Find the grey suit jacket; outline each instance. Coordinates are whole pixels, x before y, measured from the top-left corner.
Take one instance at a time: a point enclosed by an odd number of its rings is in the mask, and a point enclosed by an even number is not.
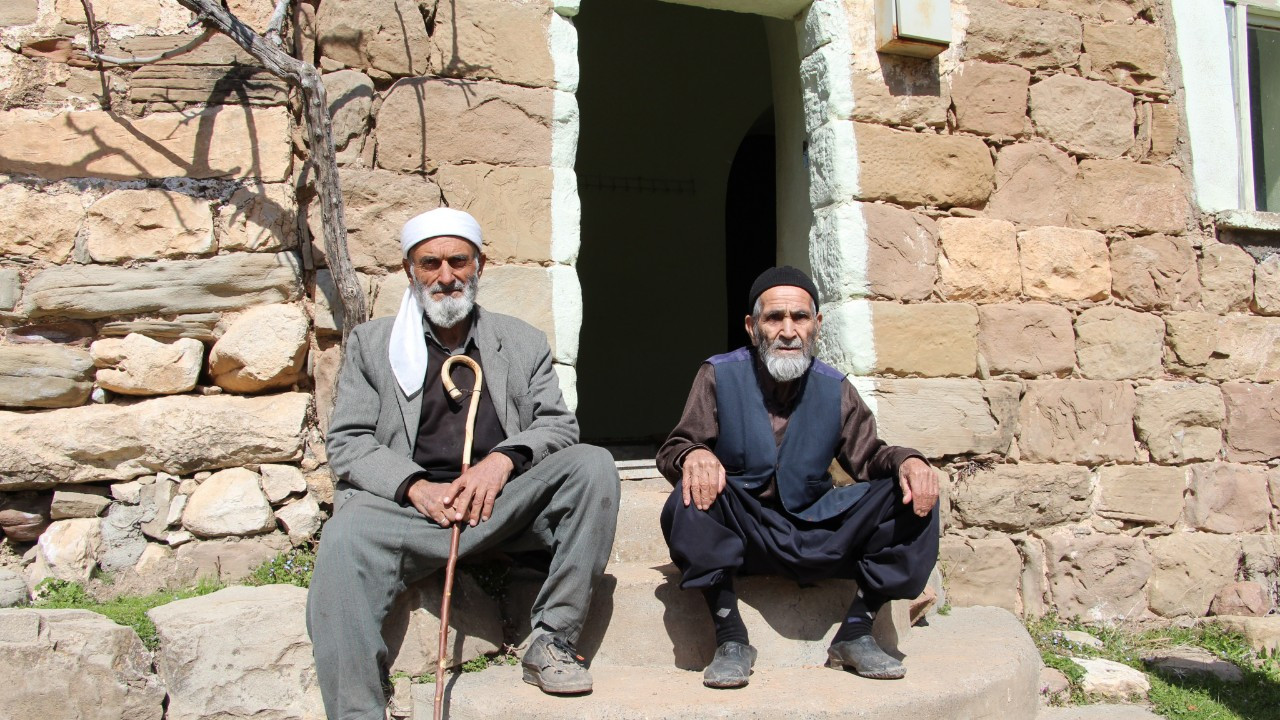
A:
[[[423,469],[413,461],[414,444],[417,440],[422,391],[406,396],[394,377],[387,354],[394,317],[386,317],[360,324],[349,335],[326,445],[330,465],[342,483],[392,500],[405,478]],[[533,465],[578,440],[577,420],[564,403],[545,334],[521,320],[477,307],[475,332],[483,363],[484,385],[492,399],[507,437],[499,446],[523,445],[531,450]],[[439,367],[428,367],[425,388],[438,381]]]

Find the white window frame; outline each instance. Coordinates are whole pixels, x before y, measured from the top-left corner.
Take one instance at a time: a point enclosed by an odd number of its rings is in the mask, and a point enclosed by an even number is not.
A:
[[[1251,26],[1280,31],[1280,0],[1224,0],[1228,21],[1228,43],[1231,53],[1232,86],[1236,111],[1236,124],[1239,152],[1239,171],[1238,194],[1240,209],[1253,212],[1257,207],[1255,188],[1251,100],[1249,90],[1249,78],[1247,32]]]

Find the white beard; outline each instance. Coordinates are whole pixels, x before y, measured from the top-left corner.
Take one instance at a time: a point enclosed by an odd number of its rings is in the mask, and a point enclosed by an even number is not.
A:
[[[419,282],[417,278],[411,276],[411,289],[417,302],[433,325],[442,328],[452,328],[470,315],[474,307],[478,289],[478,275],[474,275],[465,285],[460,285],[456,282],[447,287],[440,283],[436,283],[428,287]],[[462,297],[454,297],[447,295],[438,300],[432,299],[432,293],[449,292],[460,288],[464,291]]]
[[[812,345],[806,344],[798,340],[793,343],[786,343],[780,340],[776,340],[771,343],[766,343],[761,333],[755,331],[754,336],[757,353],[770,376],[779,382],[790,382],[803,376],[810,366],[812,359]],[[778,356],[774,351],[780,349],[802,349],[801,356]]]

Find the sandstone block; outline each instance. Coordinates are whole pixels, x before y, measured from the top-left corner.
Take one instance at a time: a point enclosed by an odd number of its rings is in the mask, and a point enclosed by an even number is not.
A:
[[[1164,323],[1158,315],[1141,313],[1114,306],[1100,306],[1085,310],[1076,318],[1077,354],[1080,370],[1084,376],[1093,379],[1115,380],[1128,378],[1155,377],[1163,374],[1162,359],[1165,330]]]
[[[1204,616],[1215,593],[1223,585],[1232,582],[1239,560],[1239,542],[1233,538],[1202,533],[1176,532],[1170,535],[1151,539],[1150,543],[1153,565],[1148,595],[1151,609],[1159,615],[1170,617],[1189,615],[1195,617]]]
[[[1154,466],[1138,466],[1118,465],[1099,468],[1100,501],[1096,512],[1103,517],[1134,523],[1171,527],[1180,518],[1183,507],[1183,497],[1187,482],[1185,469]]]
[[[271,585],[260,587],[231,587],[205,596],[173,602],[147,611],[158,632],[161,648],[156,657],[157,670],[169,693],[167,716],[173,720],[209,717],[240,717],[254,715],[285,720],[310,720],[324,716],[305,619],[306,589],[288,585]]]
[[[1008,221],[979,218],[942,218],[938,223],[941,252],[938,260],[939,288],[944,297],[953,300],[971,300],[986,302],[1017,298],[1022,289],[1016,237],[1014,225]]]
[[[297,225],[296,220],[297,206],[292,188],[286,183],[255,183],[235,190],[226,203],[220,207],[216,218],[219,246],[222,251],[274,252],[296,246]]]
[[[1186,506],[1186,520],[1191,526],[1207,532],[1229,534],[1263,530],[1267,528],[1270,515],[1267,478],[1263,468],[1230,463],[1207,463],[1192,466]]]
[[[1203,247],[1203,256],[1199,262],[1201,292],[1200,296],[1205,310],[1212,313],[1223,314],[1233,311],[1247,311],[1254,292],[1253,276],[1255,263],[1249,254],[1237,246],[1223,243],[1216,243]]]
[[[117,393],[129,395],[158,395],[188,392],[195,387],[203,362],[204,346],[199,340],[183,338],[164,343],[139,334],[131,334],[122,339],[110,338],[96,341],[91,348],[91,354],[95,365],[99,368],[96,378],[99,386]]]
[[[99,263],[116,263],[129,260],[179,257],[210,254],[215,250],[212,231],[212,217],[208,203],[185,194],[163,190],[118,190],[110,193],[90,206],[85,223],[85,246],[91,258]]]
[[[157,262],[133,268],[80,266],[50,269],[39,273],[28,282],[24,296],[26,311],[33,317],[52,315],[81,318],[95,318],[113,315],[198,312],[238,309],[264,303],[289,301],[298,298],[301,268],[298,258],[290,253],[273,254],[243,254],[219,256],[205,260]]]
[[[18,719],[51,718],[119,718],[123,720],[160,720],[164,715],[165,686],[151,671],[151,656],[134,630],[88,610],[49,610],[13,609],[0,612],[0,626],[21,626],[24,631],[0,634],[5,650],[0,656],[0,672],[4,673],[5,681],[0,687],[0,707],[4,707],[6,717]],[[58,692],[50,692],[51,687],[63,688]]]
[[[269,561],[290,548],[287,535],[278,532],[250,537],[233,537],[215,540],[194,541],[194,535],[184,530],[170,534],[169,545],[175,548],[172,575],[178,583],[193,583],[202,578],[208,578],[224,583],[237,583],[248,577],[255,568]]]
[[[308,494],[290,503],[275,512],[274,517],[286,531],[291,542],[296,545],[303,543],[314,536],[320,529],[325,515],[314,498]]]
[[[401,228],[408,219],[440,206],[440,189],[430,180],[420,175],[404,174],[381,170],[366,170],[343,168],[339,170],[348,227],[348,250],[354,268],[365,271],[381,268],[400,270],[403,254],[398,241]],[[318,204],[313,204],[308,214],[313,240],[313,253],[320,264],[327,264],[323,242],[322,227]]]
[[[1200,291],[1195,252],[1189,241],[1183,238],[1160,235],[1153,235],[1126,240],[1118,240],[1111,244],[1111,262],[1114,292],[1119,297],[1143,308],[1185,310],[1193,308],[1199,298]]]
[[[963,63],[952,77],[951,98],[955,108],[957,125],[960,130],[986,135],[1019,136],[1023,131],[1026,118],[1027,96],[1030,74],[1026,69],[1011,65],[1002,65],[973,61]]]
[[[155,339],[169,339],[188,338],[204,342],[212,342],[220,336],[223,330],[219,325],[221,317],[218,313],[199,313],[187,315],[179,315],[170,320],[149,319],[107,322],[99,326],[98,335],[109,337],[126,337],[131,334],[139,334]]]
[[[414,675],[435,671],[438,656],[439,616],[443,585],[443,574],[436,573],[412,586],[396,598],[383,629],[383,637],[388,647],[392,672],[401,671]],[[455,577],[453,608],[466,608],[460,612],[451,612],[451,642],[447,664],[451,667],[483,654],[496,651],[502,643],[503,634],[497,602],[482,590],[471,576],[461,573]]]
[[[978,315],[974,306],[960,303],[903,305],[885,302],[871,302],[876,351],[875,372],[903,375],[917,374],[930,377],[972,375],[976,372]]]
[[[1093,71],[1118,84],[1135,84],[1147,86],[1163,86],[1166,69],[1166,47],[1164,30],[1158,25],[1142,23],[1103,25],[1087,23],[1083,26],[1083,49],[1089,56]]]
[[[307,488],[305,477],[300,469],[291,465],[265,464],[260,466],[259,470],[262,488],[270,503],[274,505],[279,504],[293,494],[305,492]]]
[[[5,569],[0,569],[0,608],[7,608],[26,603],[30,598],[25,582],[18,573]]]
[[[969,5],[970,25],[964,43],[964,57],[996,62],[1010,62],[1031,69],[1071,66],[1077,62],[1080,52],[1082,29],[1079,19],[1068,14],[1029,8],[1015,7],[997,0],[977,0]]]
[[[56,194],[34,191],[20,184],[9,183],[0,188],[0,256],[19,256],[60,264],[68,260],[74,247],[75,239],[84,221],[85,215],[80,196],[73,193]]]
[[[51,522],[51,496],[45,493],[7,492],[0,496],[0,531],[13,543],[34,543]]]
[[[1280,379],[1280,364],[1277,360],[1280,343],[1280,322],[1273,319],[1248,316],[1219,316],[1193,312],[1166,315],[1167,341],[1181,367],[1175,367],[1176,371],[1186,374],[1202,375],[1217,380],[1243,379],[1261,381]]]
[[[1145,674],[1141,671],[1121,663],[1101,658],[1071,658],[1072,662],[1084,669],[1084,675],[1081,681],[1081,688],[1088,694],[1123,700],[1135,695],[1144,697],[1150,689],[1150,683]]]
[[[160,112],[136,120],[106,111],[75,111],[50,115],[38,110],[13,109],[0,114],[0,172],[32,174],[46,178],[95,177],[121,180],[174,177],[205,178],[255,178],[263,182],[283,182],[290,177],[292,153],[290,138],[291,118],[286,107],[256,108],[215,106],[196,112]]]
[[[334,478],[327,467],[306,474],[307,491],[321,504],[328,506],[333,505],[334,483]]]
[[[364,73],[354,70],[342,70],[323,75],[322,80],[326,90],[336,149],[340,151],[346,148],[355,140],[357,149],[362,144],[363,138],[367,131],[376,93],[372,80]]]
[[[1133,96],[1126,91],[1103,82],[1090,80],[1066,74],[1056,74],[1030,87],[1030,115],[1038,134],[1056,145],[1079,155],[1117,159],[1133,146],[1135,116]]]
[[[868,203],[861,206],[866,225],[868,289],[872,294],[897,300],[923,300],[931,294],[937,273],[937,224],[926,216],[889,205]]]
[[[527,168],[472,164],[442,166],[436,176],[441,194],[450,207],[464,210],[474,215],[484,229],[485,252],[490,262],[505,263],[544,263],[553,260],[551,206],[553,195],[553,170],[547,167]]]
[[[1225,421],[1225,407],[1220,389],[1212,385],[1204,384],[1162,382],[1137,388],[1137,406],[1135,412],[1135,422],[1138,438],[1146,444],[1153,460],[1164,463],[1181,463],[1198,460],[1213,460],[1223,448],[1221,428]]]
[[[221,537],[231,535],[254,535],[272,531],[277,527],[270,504],[260,487],[258,474],[242,468],[233,468],[216,472],[197,487],[182,514],[182,524],[185,529],[200,537]]]
[[[1147,603],[1143,590],[1152,571],[1152,559],[1141,539],[1127,536],[1092,533],[1065,528],[1044,535],[1044,540],[1052,599],[1061,615],[1097,621],[1140,617],[1146,610]]]
[[[370,2],[321,4],[315,16],[318,49],[321,55],[351,67],[377,70],[394,76],[419,75],[427,73],[431,42],[426,22],[418,3],[410,0],[371,0]]]
[[[1259,313],[1265,315],[1280,315],[1280,256],[1272,255],[1257,265],[1254,272],[1254,289],[1253,308]]]
[[[1273,606],[1271,600],[1266,594],[1262,586],[1255,582],[1244,581],[1227,584],[1219,589],[1210,602],[1208,614],[1212,616],[1225,615],[1260,617],[1267,615]]]
[[[1018,234],[1018,240],[1023,292],[1029,297],[1051,301],[1074,300],[1102,300],[1109,297],[1112,283],[1109,253],[1105,236],[1095,231],[1046,226],[1031,229]]]
[[[877,402],[879,435],[890,443],[917,448],[929,458],[965,454],[1003,453],[1008,450],[1014,432],[1019,393],[1019,385],[1011,382],[944,379],[878,380],[872,395]]]
[[[7,431],[0,435],[0,488],[7,490],[53,486],[66,483],[121,481],[155,473],[157,468],[177,475],[257,463],[284,462],[299,459],[302,447],[302,433],[310,397],[304,393],[287,393],[278,395],[250,398],[219,396],[175,396],[146,400],[130,405],[95,405],[36,414],[0,412],[0,423]]]
[[[1138,164],[1127,160],[1094,159],[1081,161],[1073,206],[1073,215],[1077,223],[1091,229],[1179,234],[1185,231],[1191,212],[1185,179],[1178,168]]]
[[[21,278],[17,270],[10,268],[0,268],[0,311],[10,311],[16,306],[20,293]]]
[[[1021,605],[1018,590],[1022,566],[1021,557],[1011,540],[1001,537],[982,539],[970,539],[947,535],[942,539],[939,554],[939,563],[945,572],[948,600],[952,605],[963,606],[982,605],[1000,607],[1014,613],[1019,612]]]
[[[47,577],[83,583],[88,581],[97,562],[97,556],[101,548],[100,520],[96,517],[61,520],[53,522],[40,536],[37,546],[36,561],[29,572],[34,584]]]
[[[883,200],[903,205],[922,205],[976,207],[985,203],[991,193],[994,180],[994,167],[987,146],[978,138],[966,136],[948,136],[925,133],[902,132],[878,125],[855,122],[855,136],[858,147],[859,189],[862,200]]]
[[[937,92],[936,75],[899,65],[883,63],[878,74],[853,70],[853,95],[858,100],[854,103],[852,120],[904,127],[920,126],[941,127],[946,125],[947,99]],[[806,62],[802,61],[802,79],[808,81]]]
[[[1150,105],[1151,113],[1151,156],[1158,160],[1165,159],[1171,156],[1176,149],[1176,145],[1181,133],[1181,127],[1179,111],[1170,103],[1154,103]]]
[[[1083,520],[1090,513],[1091,485],[1088,468],[1066,465],[996,465],[988,470],[981,470],[957,480],[950,496],[953,514],[966,525],[1008,532],[1023,531]]]
[[[143,490],[141,503],[145,510],[146,517],[150,518],[141,524],[141,532],[150,538],[162,542],[167,540],[170,526],[168,514],[177,493],[178,484],[166,474],[160,476]]]
[[[68,486],[54,492],[51,507],[51,516],[54,521],[81,518],[97,518],[112,504],[105,486],[82,485],[80,486]]]
[[[1040,141],[1007,145],[998,152],[994,168],[995,189],[986,208],[988,216],[1008,220],[1025,225],[1063,226],[1070,224],[1076,173],[1076,162],[1066,153],[1045,142]]]
[[[141,4],[127,0],[106,0],[99,5],[94,5],[95,22],[146,27],[164,26],[167,22],[179,21],[184,24],[191,21],[191,15],[173,0],[165,0],[152,4]],[[67,22],[82,25],[87,23],[85,12],[81,4],[72,0],[55,0],[54,8],[59,16]]]
[[[479,301],[487,309],[517,317],[531,324],[546,334],[554,356],[557,348],[557,340],[552,300],[552,278],[546,268],[511,265],[487,267],[480,282]]]
[[[1280,385],[1274,384],[1224,383],[1221,387],[1226,405],[1226,459],[1235,462],[1268,461],[1280,456]]]
[[[323,432],[327,433],[330,418],[336,397],[337,376],[342,359],[342,347],[336,343],[312,349],[311,357],[312,371],[316,403],[316,412],[318,423]]]
[[[477,163],[540,167],[551,164],[551,130],[553,114],[553,91],[549,89],[527,88],[486,81],[445,80],[430,78],[414,78],[398,81],[390,90],[379,111],[377,123],[378,166],[385,169],[404,171],[434,171],[439,165]]]
[[[978,347],[980,362],[992,374],[1012,373],[1027,377],[1069,374],[1075,364],[1075,343],[1070,312],[1064,308],[1046,303],[983,304],[979,309]]]
[[[1136,399],[1133,389],[1126,383],[1088,380],[1036,380],[1027,382],[1019,413],[1019,446],[1024,461],[1077,463],[1130,462],[1135,458],[1133,421]]]
[[[549,3],[512,3],[499,0],[485,0],[468,4],[463,11],[456,11],[453,3],[437,5],[428,59],[430,74],[439,76],[495,79],[518,85],[553,86],[555,82],[555,69],[547,39],[553,9]]]
[[[215,383],[231,392],[250,393],[292,385],[300,377],[307,348],[309,324],[305,311],[295,305],[268,305],[250,309],[237,318],[210,351],[209,369]]]
[[[0,406],[31,408],[57,408],[81,405],[87,400],[92,389],[92,358],[82,349],[61,345],[0,345]]]
[[[13,0],[0,9],[0,26],[10,26],[27,25],[35,23],[38,17],[38,0]]]

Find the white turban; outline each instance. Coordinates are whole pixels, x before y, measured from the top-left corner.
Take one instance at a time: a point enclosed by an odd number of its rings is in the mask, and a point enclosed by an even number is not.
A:
[[[473,244],[479,252],[483,249],[482,234],[480,226],[474,217],[466,212],[446,207],[442,207],[417,215],[404,224],[401,234],[402,256],[408,258],[410,250],[420,242],[442,236],[454,236],[463,238]]]

